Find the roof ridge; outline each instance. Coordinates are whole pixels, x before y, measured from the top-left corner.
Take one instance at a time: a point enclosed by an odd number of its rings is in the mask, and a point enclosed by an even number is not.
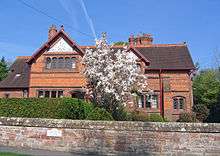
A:
[[[153,44],[145,45],[141,45],[135,46],[136,48],[149,47],[169,47],[182,46],[187,46],[187,44],[183,43],[178,43],[174,44]]]

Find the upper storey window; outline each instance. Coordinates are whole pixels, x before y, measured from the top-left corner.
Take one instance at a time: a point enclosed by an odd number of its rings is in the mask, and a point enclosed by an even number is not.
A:
[[[49,56],[47,59],[46,57],[46,69],[72,69],[76,68],[76,58],[67,57],[63,58],[65,57],[58,57],[60,58],[54,57],[50,58]]]

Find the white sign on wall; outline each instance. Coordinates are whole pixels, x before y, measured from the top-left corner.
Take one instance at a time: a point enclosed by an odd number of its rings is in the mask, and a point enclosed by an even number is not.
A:
[[[47,131],[47,136],[52,137],[62,137],[62,130],[59,130],[55,128],[48,130]]]

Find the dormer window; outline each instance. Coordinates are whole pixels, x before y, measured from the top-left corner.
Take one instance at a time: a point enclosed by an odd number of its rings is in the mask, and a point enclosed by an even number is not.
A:
[[[72,57],[51,57],[53,58],[48,57],[47,59],[46,57],[46,64],[45,68],[48,69],[71,69],[76,68],[76,58]]]

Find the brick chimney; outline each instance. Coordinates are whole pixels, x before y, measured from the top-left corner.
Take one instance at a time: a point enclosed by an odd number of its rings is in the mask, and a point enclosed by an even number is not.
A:
[[[151,34],[142,34],[144,35],[140,36],[140,41],[141,43],[139,44],[145,45],[152,44],[153,40],[153,38]]]
[[[56,36],[57,31],[56,27],[57,26],[53,25],[49,28],[48,35],[48,40],[50,40],[55,34]]]
[[[138,35],[134,37],[132,35],[132,39],[130,36],[129,41],[129,43],[133,45],[139,46],[140,45],[147,45],[152,44],[153,40],[153,38],[151,34],[141,34],[143,35]]]

